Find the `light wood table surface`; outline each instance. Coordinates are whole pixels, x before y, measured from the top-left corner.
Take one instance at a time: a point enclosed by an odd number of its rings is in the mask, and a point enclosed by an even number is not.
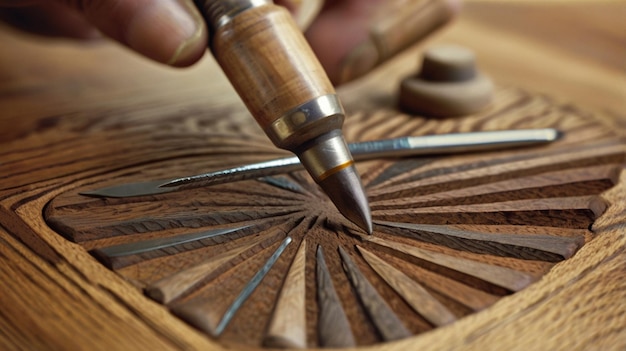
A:
[[[74,350],[223,349],[213,340],[172,315],[118,275],[104,268],[78,245],[68,241],[47,226],[41,212],[47,202],[74,181],[86,178],[99,169],[110,168],[133,145],[111,142],[111,130],[130,126],[138,134],[157,131],[161,123],[182,133],[204,133],[215,127],[243,131],[256,128],[209,55],[193,68],[182,70],[159,67],[111,43],[86,45],[60,40],[34,38],[0,27],[0,179],[0,348],[7,350],[62,349]],[[437,43],[458,43],[476,51],[479,66],[501,86],[514,87],[545,95],[593,113],[618,134],[626,137],[626,1],[567,1],[468,1],[458,21],[367,77],[339,89],[348,110],[389,103],[400,78],[416,69],[419,51]],[[384,350],[468,350],[622,350],[626,348],[626,180],[623,175],[619,184],[605,195],[612,205],[596,225],[599,235],[569,260],[555,267],[543,280],[488,309],[431,332],[373,348]],[[204,126],[201,113],[212,111],[212,119]],[[216,118],[223,112],[229,115],[228,121]],[[98,142],[107,145],[108,150],[97,150]]]

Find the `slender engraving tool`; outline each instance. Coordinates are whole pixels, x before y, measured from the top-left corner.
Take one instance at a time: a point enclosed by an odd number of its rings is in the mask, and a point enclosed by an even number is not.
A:
[[[547,128],[543,129],[509,130],[445,134],[422,136],[413,136],[353,143],[348,145],[350,151],[356,161],[384,158],[411,157],[416,156],[453,154],[501,150],[507,148],[538,146],[556,141],[562,136],[557,129]],[[101,197],[128,197],[152,195],[182,190],[265,177],[301,170],[303,166],[297,157],[286,157],[200,174],[172,179],[121,184],[108,187],[81,192],[82,195]]]
[[[391,158],[415,156],[451,154],[485,151],[544,144],[558,140],[562,136],[558,130],[550,128],[540,129],[508,130],[479,132],[457,133],[423,136],[413,136],[353,143],[347,145],[355,160],[360,161],[381,158]],[[159,185],[160,188],[176,188],[180,189],[201,187],[229,182],[252,179],[291,172],[303,169],[297,157],[288,157],[261,162],[192,176],[182,177],[164,182]],[[149,189],[154,186],[155,182],[146,182],[145,187]],[[135,183],[139,185],[144,183]]]
[[[325,72],[287,10],[267,0],[196,0],[196,4],[205,17],[211,36],[209,46],[216,60],[255,119],[276,146],[294,152],[314,180],[325,192],[343,215],[371,234],[372,226],[369,205],[352,157],[341,132],[345,113],[332,85]]]

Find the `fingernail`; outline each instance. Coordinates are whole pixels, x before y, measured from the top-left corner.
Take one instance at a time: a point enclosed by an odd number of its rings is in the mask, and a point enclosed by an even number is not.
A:
[[[370,26],[368,39],[354,48],[343,60],[340,71],[340,82],[335,82],[341,84],[357,78],[369,72],[377,66],[413,44],[426,37],[451,19],[457,10],[454,4],[459,2],[452,0],[429,0],[405,1],[394,0],[384,2],[384,6],[373,20]]]
[[[160,0],[155,5],[147,8],[129,25],[126,41],[129,46],[139,52],[153,59],[170,65],[181,66],[192,62],[199,58],[206,48],[206,42],[201,42],[206,36],[202,18],[193,5],[186,0]]]

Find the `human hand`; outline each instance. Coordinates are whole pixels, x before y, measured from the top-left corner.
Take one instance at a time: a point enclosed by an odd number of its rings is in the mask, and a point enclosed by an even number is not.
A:
[[[191,0],[0,0],[0,19],[18,28],[43,35],[90,39],[98,38],[103,34],[127,46],[133,50],[153,60],[174,66],[188,66],[198,61],[205,52],[208,35],[203,19]],[[459,7],[459,0],[336,0],[327,2],[305,33],[313,49],[333,82],[342,83],[362,75],[406,46],[425,36],[456,13]],[[280,0],[275,2],[296,12],[298,2],[307,0]],[[381,53],[380,45],[370,40],[373,31],[388,44]]]

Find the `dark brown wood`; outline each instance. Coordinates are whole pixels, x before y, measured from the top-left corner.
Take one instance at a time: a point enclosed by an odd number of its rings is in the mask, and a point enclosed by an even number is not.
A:
[[[196,327],[216,337],[221,335],[230,324],[233,315],[237,313],[241,307],[239,303],[239,298],[245,295],[247,291],[256,289],[255,280],[256,275],[266,267],[271,264],[271,258],[281,247],[281,242],[277,242],[259,254],[242,263],[244,266],[249,265],[252,267],[245,270],[249,273],[245,276],[237,275],[229,275],[227,282],[224,276],[219,277],[215,283],[207,289],[202,290],[181,301],[177,302],[172,305],[172,312],[184,319]],[[233,294],[221,294],[220,291],[224,286],[231,286]],[[216,295],[220,297],[221,301],[211,298]],[[248,297],[246,297],[240,303],[245,303]]]
[[[454,311],[455,315],[465,316],[477,311],[483,310],[490,306],[499,300],[500,296],[491,293],[480,289],[480,286],[467,285],[467,280],[463,281],[454,279],[417,265],[411,264],[404,260],[393,255],[387,254],[383,251],[379,251],[375,253],[384,258],[385,262],[393,264],[414,281],[423,285],[438,300],[445,303],[446,307]]]
[[[427,166],[418,168],[409,172],[405,172],[399,177],[388,180],[389,185],[385,184],[377,185],[371,192],[373,202],[393,198],[407,198],[491,183],[518,178],[523,175],[534,175],[551,171],[590,166],[600,166],[607,163],[618,162],[623,162],[625,156],[623,146],[617,141],[612,145],[589,145],[550,150],[533,154],[521,155],[517,157],[501,158],[483,156],[483,159],[461,158],[457,156],[446,163],[437,165],[440,169],[434,170]]]
[[[408,210],[384,210],[372,211],[372,216],[376,219],[401,222],[410,222],[414,221],[427,224],[452,224],[523,225],[527,223],[544,226],[551,226],[586,229],[604,212],[607,205],[600,197],[592,196],[581,197],[540,199],[509,201],[483,204],[451,206],[428,208],[420,208]]]
[[[381,336],[383,340],[388,341],[396,340],[408,337],[411,333],[388,305],[354,263],[350,257],[342,247],[339,247],[339,253],[342,259],[344,269],[354,289],[364,307]]]
[[[610,188],[616,184],[622,167],[619,163],[613,165],[597,166],[548,172],[526,177],[520,177],[510,180],[498,181],[480,185],[422,195],[408,198],[399,204],[392,200],[373,201],[371,205],[372,209],[387,209],[400,208],[409,204],[413,207],[424,207],[471,204],[476,203],[486,203],[534,198],[541,198],[590,195],[597,194]]]
[[[146,288],[146,293],[152,298],[162,303],[166,304],[187,293],[203,281],[207,281],[217,276],[220,272],[224,270],[223,266],[227,264],[234,267],[232,260],[236,259],[245,252],[260,244],[260,239],[249,240],[242,246],[213,257],[210,261],[185,269],[163,278],[157,281]]]
[[[347,224],[303,172],[280,177],[302,190],[263,181],[252,181],[206,189],[132,199],[96,199],[79,195],[82,191],[120,183],[169,178],[285,156],[269,143],[210,59],[187,71],[163,70],[108,44],[85,47],[61,41],[38,40],[0,29],[4,49],[0,54],[0,245],[1,347],[7,349],[154,349],[257,350],[263,346],[291,266],[303,240],[308,240],[305,258],[306,343],[308,348],[320,348],[315,249],[323,246],[329,275],[357,347],[375,350],[448,349],[624,349],[624,254],[624,174],[616,178],[624,163],[623,73],[616,61],[621,49],[621,4],[595,1],[561,5],[477,3],[468,0],[469,14],[432,42],[459,42],[476,50],[480,64],[498,83],[491,108],[459,119],[435,121],[397,112],[395,96],[400,77],[414,70],[420,47],[372,75],[339,90],[348,112],[345,134],[350,142],[386,137],[514,128],[553,127],[564,130],[564,139],[548,147],[403,160],[380,160],[358,164],[377,211],[402,212],[407,225],[422,225],[420,216],[409,217],[410,209],[433,211],[440,217],[460,218],[454,211],[477,210],[477,220],[418,230],[377,225],[374,236],[393,243],[518,272],[538,279],[528,288],[515,292],[486,281],[364,240],[364,235]],[[351,286],[338,253],[339,246],[350,253],[352,261],[413,336],[385,344]],[[442,329],[419,313],[354,249],[357,244],[422,287],[458,319]],[[179,236],[241,225],[253,225],[239,233],[129,256],[109,268],[90,254],[113,246]],[[194,316],[202,323],[219,323],[223,311],[288,235],[293,239],[220,336],[215,338],[170,311],[198,306]],[[144,289],[165,278],[247,248],[164,306],[144,295]],[[510,205],[519,223],[481,211],[497,209],[498,202]],[[608,206],[598,218],[600,206],[575,200],[601,196]],[[557,203],[555,214],[566,220],[540,212]],[[533,28],[520,24],[532,17]]]
[[[322,246],[318,246],[316,255],[317,261],[316,267],[317,283],[317,297],[319,305],[319,315],[318,330],[319,344],[323,347],[352,347],[356,345],[349,323],[343,308],[335,290],[325,262]]]
[[[461,250],[478,253],[509,257],[514,257],[531,260],[556,261],[569,258],[585,243],[584,235],[562,237],[553,235],[531,234],[509,234],[504,232],[492,233],[459,229],[452,226],[443,225],[412,224],[392,222],[377,222],[381,231],[402,235],[426,242],[434,243]]]
[[[437,326],[441,326],[451,323],[457,319],[451,311],[442,304],[418,283],[377,256],[361,247],[358,247],[359,251],[374,270],[388,283],[409,303],[414,310],[422,315],[430,322]]]
[[[367,238],[368,242],[408,255],[411,259],[415,259],[447,268],[451,270],[465,274],[513,291],[519,291],[534,281],[534,276],[503,267],[481,263],[420,249],[416,247],[392,242],[373,236]],[[464,277],[458,277],[457,280],[464,281]],[[445,272],[440,272],[445,275]]]

